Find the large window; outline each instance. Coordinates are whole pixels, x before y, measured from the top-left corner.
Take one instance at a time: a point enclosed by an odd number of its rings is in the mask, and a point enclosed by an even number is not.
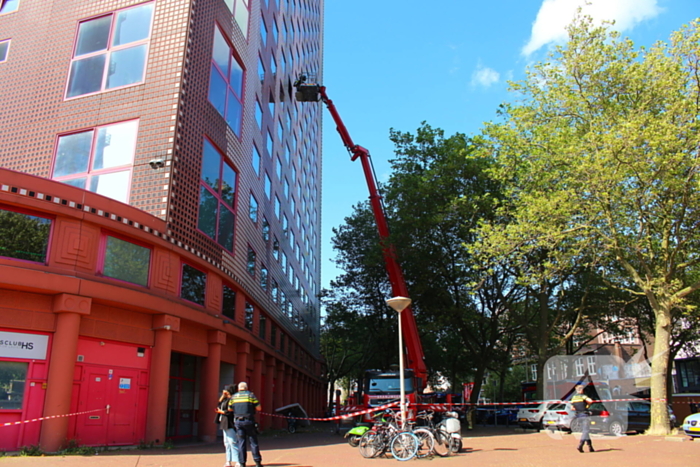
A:
[[[102,273],[106,276],[144,286],[148,286],[148,279],[151,251],[149,248],[129,242],[113,236],[107,235],[106,238],[104,262]]]
[[[209,91],[209,100],[226,121],[235,134],[240,136],[242,109],[242,99],[244,71],[242,66],[234,55],[232,49],[218,28],[215,28]]]
[[[21,410],[22,406],[25,389],[25,383],[28,367],[28,363],[22,362],[0,361],[0,410]]]
[[[198,220],[198,228],[208,236],[216,241],[227,250],[233,251],[234,225],[234,213],[233,209],[235,198],[237,173],[224,160],[223,156],[206,140],[203,153]]]
[[[66,96],[70,98],[125,86],[142,83],[144,79],[154,6],[153,2],[118,11],[108,15],[84,21],[79,24],[73,57],[70,67]]]
[[[138,121],[129,121],[116,124],[108,125],[80,132],[59,136],[53,170],[53,179],[127,203],[129,199],[130,185],[138,128]]]
[[[51,226],[51,220],[45,218],[8,210],[0,209],[0,256],[13,258],[41,263],[45,263]]]
[[[206,278],[206,273],[197,269],[189,264],[183,264],[182,271],[182,276],[180,292],[180,297],[191,302],[204,306],[205,302]]]

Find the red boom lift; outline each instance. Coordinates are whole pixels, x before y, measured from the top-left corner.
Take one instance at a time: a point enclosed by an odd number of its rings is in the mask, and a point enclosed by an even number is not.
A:
[[[352,161],[360,159],[370,194],[369,198],[380,238],[386,268],[390,282],[393,296],[409,297],[402,270],[397,260],[393,246],[389,242],[389,230],[386,216],[374,173],[368,149],[354,143],[335,106],[326,93],[326,87],[318,84],[312,76],[301,74],[294,84],[297,102],[323,102],[331,114],[343,143],[350,154]],[[427,373],[422,346],[415,319],[410,307],[404,310],[401,322],[405,345],[406,375],[412,374],[413,391],[407,393],[410,404],[417,404],[417,390],[422,392],[427,382]],[[368,370],[365,378],[364,407],[380,405],[387,402],[387,399],[398,399],[398,384],[387,384],[388,380],[398,381],[399,372]],[[372,396],[370,386],[376,384],[382,387],[382,395]],[[396,394],[390,394],[389,387],[396,388]]]

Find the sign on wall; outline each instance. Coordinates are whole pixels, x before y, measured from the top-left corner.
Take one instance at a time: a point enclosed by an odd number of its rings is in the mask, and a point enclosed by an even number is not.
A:
[[[45,335],[6,332],[0,331],[0,358],[5,357],[11,358],[34,359],[46,359],[49,337]]]

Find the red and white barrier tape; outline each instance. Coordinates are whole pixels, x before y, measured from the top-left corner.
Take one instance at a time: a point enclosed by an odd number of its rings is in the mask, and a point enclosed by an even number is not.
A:
[[[45,420],[59,418],[74,416],[90,413],[106,410],[105,407],[101,409],[96,409],[88,411],[81,412],[69,414],[53,415],[54,416],[42,417],[33,419],[25,420],[14,422],[10,422],[2,424],[0,426],[9,426],[40,421]]]
[[[397,401],[391,403],[369,409],[347,414],[336,416],[324,418],[315,418],[293,417],[283,415],[273,414],[266,413],[262,412],[263,415],[282,418],[289,418],[299,420],[324,421],[328,421],[339,420],[353,417],[383,410],[397,405],[400,403]]]

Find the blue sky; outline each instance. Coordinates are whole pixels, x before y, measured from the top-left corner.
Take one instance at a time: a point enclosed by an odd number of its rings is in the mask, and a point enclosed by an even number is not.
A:
[[[502,0],[498,1],[446,0],[435,2],[412,0],[325,0],[324,83],[329,97],[335,104],[355,143],[369,149],[378,178],[385,180],[389,172],[388,160],[393,158],[393,145],[388,138],[390,128],[413,134],[423,121],[444,130],[448,136],[458,132],[473,135],[479,132],[484,122],[494,120],[498,105],[513,98],[507,91],[507,80],[521,80],[527,65],[543,59],[550,48],[565,39],[564,30],[582,0]],[[359,161],[351,162],[328,111],[324,109],[321,286],[325,288],[340,273],[330,261],[336,255],[331,246],[332,228],[339,226],[352,211],[352,206],[369,196]],[[614,19],[618,30],[638,44],[648,46],[660,40],[668,40],[670,33],[700,16],[700,0],[589,0],[583,11],[598,19]]]

